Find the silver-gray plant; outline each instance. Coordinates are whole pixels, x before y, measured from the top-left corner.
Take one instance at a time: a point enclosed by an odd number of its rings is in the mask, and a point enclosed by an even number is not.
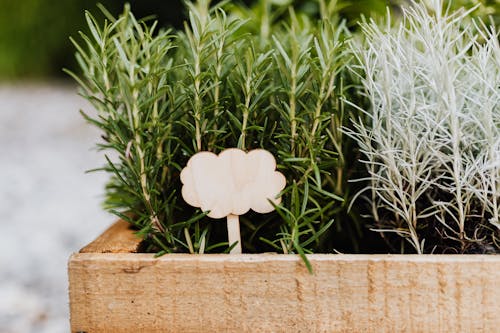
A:
[[[500,50],[496,31],[479,21],[475,23],[466,19],[470,11],[461,10],[451,13],[444,11],[442,1],[437,0],[428,7],[421,3],[404,9],[401,21],[394,25],[388,17],[386,25],[382,27],[373,21],[362,24],[365,40],[351,44],[357,63],[350,68],[360,76],[370,108],[352,104],[363,112],[365,118],[357,120],[353,130],[346,130],[358,143],[365,158],[369,184],[362,194],[370,203],[372,216],[379,231],[395,233],[410,243],[417,253],[432,252],[456,252],[460,253],[495,252],[499,250],[500,220]],[[405,251],[405,241],[400,241],[401,251]]]

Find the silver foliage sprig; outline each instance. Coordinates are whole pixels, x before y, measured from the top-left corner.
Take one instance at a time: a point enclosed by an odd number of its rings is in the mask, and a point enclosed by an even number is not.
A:
[[[347,131],[358,143],[364,155],[368,173],[368,199],[378,230],[385,233],[395,233],[410,243],[417,253],[433,251],[491,252],[499,237],[498,210],[498,188],[499,170],[498,139],[500,135],[500,102],[499,93],[500,71],[498,36],[493,28],[480,23],[472,24],[467,18],[470,11],[445,12],[441,1],[434,1],[432,9],[417,3],[403,10],[403,20],[393,28],[389,17],[387,26],[381,27],[372,21],[361,25],[366,41],[352,45],[358,64],[351,67],[360,77],[371,107],[363,111],[366,117],[357,121],[354,130]]]

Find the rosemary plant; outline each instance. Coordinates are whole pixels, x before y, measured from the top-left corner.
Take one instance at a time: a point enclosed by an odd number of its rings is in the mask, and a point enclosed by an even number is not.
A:
[[[187,4],[190,17],[182,31],[157,31],[155,24],[136,19],[127,6],[121,17],[115,18],[101,8],[109,19],[101,25],[87,12],[86,17],[92,35],[81,34],[81,42],[73,41],[77,50],[77,59],[83,72],[81,77],[69,72],[80,84],[83,94],[99,112],[98,117],[83,116],[103,131],[105,141],[98,147],[116,153],[117,159],[107,158],[107,166],[102,169],[112,174],[107,189],[106,208],[135,225],[146,240],[147,250],[160,253],[181,252],[202,253],[228,251],[224,223],[207,219],[206,214],[186,205],[181,198],[179,172],[193,154],[202,150],[218,153],[225,148],[236,147],[246,150],[261,148],[271,151],[277,158],[278,168],[287,178],[287,186],[282,194],[282,202],[273,213],[262,216],[249,213],[241,217],[243,246],[246,252],[276,251],[290,253],[331,252],[335,247],[330,238],[335,216],[346,210],[342,199],[350,194],[346,189],[345,138],[339,128],[346,123],[341,97],[344,93],[345,44],[346,28],[337,19],[332,5],[323,4],[322,19],[316,22],[290,8],[285,13],[281,23],[267,21],[263,17],[256,31],[254,17],[241,15],[239,7],[224,5],[211,7],[207,0]]]
[[[465,19],[469,12],[464,10],[451,13],[442,11],[442,1],[434,1],[430,10],[420,3],[404,10],[402,22],[391,28],[390,17],[385,29],[372,22],[363,24],[362,28],[366,39],[364,44],[353,43],[353,52],[359,63],[350,67],[359,75],[371,105],[349,133],[358,143],[365,157],[369,185],[363,194],[371,205],[371,214],[379,231],[400,236],[395,238],[385,235],[397,251],[408,251],[407,243],[418,253],[430,252],[483,253],[499,252],[500,246],[498,242],[500,234],[499,216],[500,146],[500,48],[494,27],[488,27],[479,21],[474,24]]]

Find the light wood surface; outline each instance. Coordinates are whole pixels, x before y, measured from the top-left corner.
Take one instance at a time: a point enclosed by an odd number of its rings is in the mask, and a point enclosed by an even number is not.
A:
[[[299,257],[292,255],[261,254],[225,255],[193,255],[183,254],[167,255],[157,258],[150,254],[128,253],[100,253],[116,247],[112,243],[125,237],[105,234],[106,239],[92,244],[102,244],[102,250],[92,247],[95,253],[75,253],[69,260],[71,332],[333,332],[500,332],[500,256],[474,255],[337,255],[318,254],[308,256],[315,273],[310,275]],[[131,233],[121,226],[115,228],[114,232]]]
[[[208,216],[217,219],[226,217],[230,215],[243,215],[251,209],[258,213],[268,213],[274,210],[274,206],[268,201],[271,200],[276,205],[281,202],[281,198],[276,198],[286,185],[286,180],[283,174],[277,171],[275,158],[271,153],[263,149],[257,149],[247,152],[234,148],[223,150],[219,155],[205,151],[197,153],[190,158],[186,166],[182,171],[180,176],[182,184],[182,196],[189,205],[201,208],[202,212],[209,211]]]
[[[239,217],[236,215],[228,215],[227,218],[228,241],[229,245],[237,244],[231,249],[230,254],[242,254],[241,238],[239,221]]]
[[[141,239],[134,234],[130,224],[122,220],[120,220],[112,225],[95,240],[80,250],[80,253],[133,253],[137,252]]]

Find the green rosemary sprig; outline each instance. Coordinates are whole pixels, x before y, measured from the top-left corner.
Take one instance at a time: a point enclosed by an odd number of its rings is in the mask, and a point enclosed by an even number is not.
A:
[[[291,9],[281,12],[282,23],[278,24],[262,16],[258,31],[254,31],[253,16],[241,17],[241,12],[226,3],[212,8],[207,0],[188,4],[189,18],[183,31],[156,31],[155,24],[136,19],[128,8],[116,19],[111,17],[101,26],[87,13],[91,35],[81,35],[82,43],[74,42],[79,63],[83,73],[81,77],[71,74],[80,84],[83,96],[90,100],[100,114],[94,118],[85,116],[88,121],[102,129],[105,140],[99,147],[115,153],[104,169],[112,176],[107,188],[106,207],[138,227],[150,250],[160,253],[177,252],[202,253],[228,251],[224,224],[208,219],[205,214],[186,205],[181,198],[180,170],[194,153],[204,149],[217,153],[226,148],[237,147],[246,150],[261,148],[271,151],[277,158],[279,170],[287,177],[287,186],[282,194],[283,201],[273,213],[262,216],[250,213],[242,217],[243,249],[250,252],[275,250],[285,253],[298,253],[306,259],[305,254],[313,252],[332,252],[335,247],[332,237],[337,216],[347,216],[347,206],[341,202],[350,200],[346,184],[347,166],[344,149],[348,143],[339,129],[348,122],[341,99],[347,92],[344,85],[346,60],[345,39],[348,34],[344,24],[339,22],[331,5],[324,4],[323,19],[317,22]]]

